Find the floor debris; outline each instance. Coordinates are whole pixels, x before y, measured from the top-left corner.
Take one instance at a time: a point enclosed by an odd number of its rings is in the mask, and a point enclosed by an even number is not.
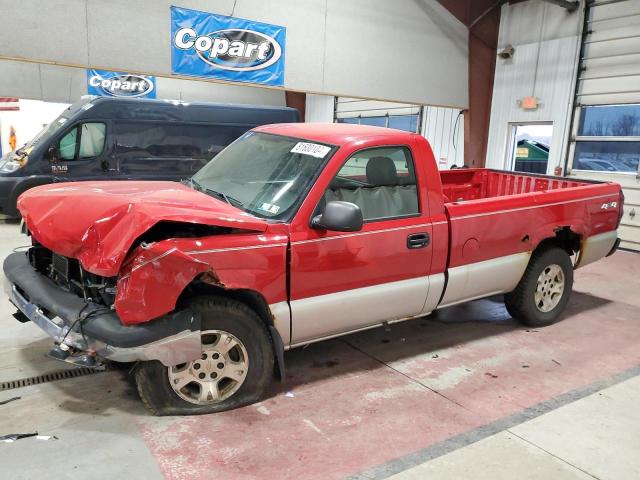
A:
[[[23,397],[17,396],[15,397],[13,397],[6,400],[0,401],[0,405],[4,405],[17,400],[21,399]]]
[[[498,375],[496,375],[490,372],[486,372],[485,375],[490,377],[493,378],[498,378]]]
[[[553,362],[556,364],[560,366],[562,364],[554,359],[552,359],[552,363]]]
[[[289,391],[289,392],[286,393],[285,396],[288,397],[292,398],[296,396],[295,395],[294,393]]]
[[[10,443],[25,438],[38,436],[37,432],[33,433],[13,434],[3,435],[5,436],[0,436],[0,440],[1,442]]]
[[[37,435],[36,438],[36,440],[41,440],[45,441],[54,440],[58,440],[58,437],[53,435]]]

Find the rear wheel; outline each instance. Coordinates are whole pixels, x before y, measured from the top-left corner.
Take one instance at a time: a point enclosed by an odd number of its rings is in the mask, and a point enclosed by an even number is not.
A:
[[[505,304],[512,317],[529,326],[545,326],[554,323],[564,311],[568,302],[573,282],[573,267],[569,255],[561,248],[553,246],[540,249],[534,253],[522,278],[514,291],[505,295]]]
[[[211,413],[232,409],[258,401],[271,381],[274,369],[274,360],[270,337],[264,324],[254,311],[242,303],[219,297],[208,297],[195,300],[190,307],[202,314],[202,330],[201,334],[202,356],[190,362],[168,367],[157,361],[141,362],[135,372],[135,378],[140,396],[149,409],[156,415],[174,415]]]

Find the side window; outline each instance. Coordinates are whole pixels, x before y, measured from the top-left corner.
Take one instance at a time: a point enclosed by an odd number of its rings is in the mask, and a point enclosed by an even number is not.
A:
[[[79,128],[75,127],[62,137],[59,142],[59,153],[60,159],[65,160],[73,160],[75,156],[77,140],[77,134]]]
[[[104,123],[85,123],[80,126],[81,134],[80,139],[79,158],[82,159],[99,156],[104,150],[106,127]]]
[[[414,164],[410,151],[407,147],[394,146],[369,149],[355,153],[345,163],[331,183],[325,194],[325,201],[346,201],[358,205],[362,211],[365,221],[394,218],[419,214],[418,195]]]

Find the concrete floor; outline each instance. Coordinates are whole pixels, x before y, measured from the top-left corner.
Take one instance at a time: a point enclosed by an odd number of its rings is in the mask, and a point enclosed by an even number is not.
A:
[[[637,290],[640,255],[622,252],[577,272],[574,293],[563,321],[543,329],[526,329],[512,321],[498,298],[447,309],[426,318],[332,340],[287,353],[288,379],[285,384],[275,384],[264,402],[231,412],[197,417],[151,417],[143,407],[125,371],[113,371],[0,392],[0,401],[19,395],[21,399],[0,406],[0,434],[36,432],[58,436],[58,440],[43,441],[32,438],[0,444],[2,478],[94,478],[243,479],[433,478],[618,479],[640,478],[640,328]],[[4,298],[0,300],[0,383],[71,367],[43,358],[51,343],[33,324],[20,324],[11,317],[12,309]],[[0,257],[26,242],[15,225],[0,225]]]

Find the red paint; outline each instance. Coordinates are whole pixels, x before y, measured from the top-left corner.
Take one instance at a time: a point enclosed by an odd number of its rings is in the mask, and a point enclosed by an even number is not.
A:
[[[267,223],[223,202],[173,182],[108,182],[74,183],[36,187],[20,197],[18,206],[34,238],[54,252],[79,259],[86,270],[104,276],[119,276],[116,309],[124,324],[148,321],[172,310],[184,287],[198,275],[211,271],[226,289],[248,289],[259,293],[270,304],[440,273],[447,268],[534,249],[544,239],[553,236],[556,228],[567,225],[584,237],[617,228],[619,207],[601,210],[602,203],[619,200],[620,186],[612,183],[594,184],[475,169],[439,173],[429,142],[419,135],[382,128],[337,124],[280,124],[260,127],[254,130],[340,146],[323,170],[290,224]],[[407,145],[415,159],[419,196],[420,216],[367,223],[358,234],[322,231],[309,227],[312,214],[330,182],[347,158],[358,150],[387,145]],[[231,234],[198,238],[166,240],[129,252],[136,239],[159,221],[190,222],[238,229]],[[412,250],[406,248],[406,237],[413,233],[428,233],[432,240],[429,248]],[[291,248],[290,299],[286,296],[286,245]],[[465,243],[471,238],[477,243],[466,248],[472,255],[462,256]]]
[[[29,190],[18,199],[18,207],[31,233],[42,245],[62,255],[79,259],[86,270],[102,276],[114,276],[118,274],[123,261],[133,241],[159,221],[190,222],[262,232],[267,228],[266,222],[249,215],[223,202],[175,182],[114,181],[110,182],[74,182],[41,186]]]

